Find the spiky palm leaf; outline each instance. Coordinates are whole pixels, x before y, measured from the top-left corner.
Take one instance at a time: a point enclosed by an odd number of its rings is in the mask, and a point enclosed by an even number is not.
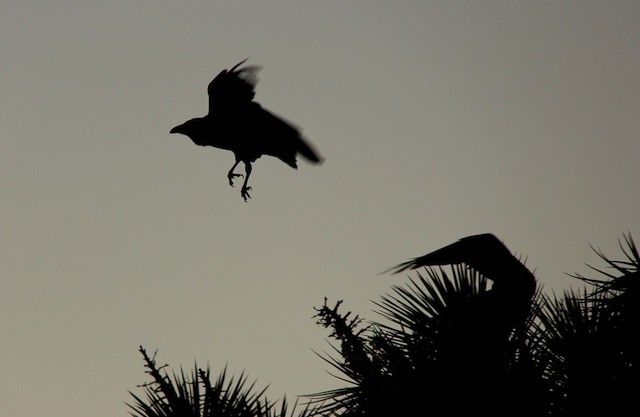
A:
[[[634,415],[640,412],[635,396],[640,388],[640,346],[638,339],[640,326],[639,313],[640,297],[639,254],[631,236],[626,235],[624,244],[619,244],[626,259],[621,261],[610,258],[598,249],[593,249],[613,272],[607,272],[602,269],[590,267],[602,277],[592,278],[577,274],[573,276],[593,286],[593,290],[567,291],[562,296],[544,297],[533,332],[540,348],[537,358],[546,369],[545,375],[552,389],[553,415]]]
[[[297,417],[308,417],[314,414],[314,409],[308,406],[299,411],[297,401],[290,410],[285,397],[281,402],[278,408],[265,397],[266,388],[259,390],[255,390],[255,382],[248,385],[246,375],[242,374],[236,380],[227,378],[226,368],[220,373],[214,383],[211,383],[210,369],[199,369],[196,364],[190,375],[186,375],[182,369],[171,378],[161,370],[167,365],[158,367],[155,360],[155,353],[151,358],[144,348],[140,347],[148,374],[152,377],[152,381],[143,385],[146,399],[144,399],[130,392],[135,402],[128,405],[133,417],[283,417],[292,416],[298,411]]]
[[[597,415],[601,413],[609,415],[620,415],[612,411],[617,409],[615,398],[616,384],[614,380],[623,368],[620,353],[620,336],[617,330],[618,313],[607,304],[585,292],[568,291],[561,297],[545,297],[539,316],[540,326],[536,334],[540,343],[545,348],[537,358],[543,365],[546,371],[545,376],[551,389],[553,415]]]
[[[444,268],[424,268],[425,276],[417,271],[417,279],[410,279],[408,285],[404,286],[396,285],[392,286],[393,294],[382,296],[381,301],[373,303],[380,307],[379,314],[401,328],[420,330],[436,317],[440,316],[449,309],[453,308],[471,298],[486,292],[488,288],[487,280],[475,271],[462,266],[458,265],[451,268],[451,278]]]
[[[500,340],[492,341],[493,324],[485,322],[494,317],[495,312],[482,303],[492,297],[487,280],[474,270],[457,265],[448,270],[443,268],[427,268],[404,286],[397,285],[376,304],[379,308],[378,313],[390,323],[372,322],[364,325],[360,319],[349,321],[350,313],[341,314],[337,308],[331,309],[326,306],[319,310],[322,325],[333,328],[332,336],[341,343],[340,358],[330,357],[325,359],[341,372],[352,386],[318,394],[315,398],[326,401],[323,412],[348,416],[409,415],[419,412],[425,415],[462,415],[461,400],[474,409],[486,407],[475,403],[484,400],[475,393],[487,392],[483,385],[518,383],[508,367],[518,361],[516,357],[507,357],[504,342]],[[488,366],[501,366],[502,370],[491,369],[492,375],[484,373]],[[513,348],[508,351],[514,354],[519,350]]]
[[[605,263],[608,268],[613,270],[613,273],[606,272],[602,269],[589,266],[590,268],[604,277],[599,279],[589,278],[580,274],[575,274],[572,276],[596,287],[595,293],[606,292],[615,296],[624,293],[629,293],[628,295],[638,296],[640,291],[640,254],[631,235],[628,234],[623,236],[624,242],[619,241],[619,245],[625,258],[624,260],[614,260],[607,256],[599,249],[592,246],[594,251]]]

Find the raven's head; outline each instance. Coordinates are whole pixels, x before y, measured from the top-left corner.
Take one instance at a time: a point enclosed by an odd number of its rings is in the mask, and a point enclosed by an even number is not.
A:
[[[207,124],[204,118],[195,118],[184,122],[184,123],[173,128],[170,131],[171,134],[178,133],[185,135],[192,139],[195,144],[202,145],[206,145],[207,139],[210,135],[208,131]]]
[[[178,133],[190,136],[190,134],[194,129],[194,125],[197,123],[194,123],[195,119],[192,119],[171,129],[170,132],[171,134]]]

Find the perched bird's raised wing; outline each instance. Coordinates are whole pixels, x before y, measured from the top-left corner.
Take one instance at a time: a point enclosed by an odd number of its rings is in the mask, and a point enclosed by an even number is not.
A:
[[[510,252],[506,246],[492,234],[481,234],[467,237],[445,247],[420,257],[405,262],[389,270],[396,273],[421,267],[456,264],[465,264],[493,282],[491,289],[486,293],[476,298],[477,315],[481,312],[493,322],[493,329],[500,334],[506,335],[516,326],[521,326],[529,314],[531,301],[536,289],[536,281],[533,273],[514,256]]]
[[[230,69],[221,71],[208,85],[209,107],[209,114],[234,111],[252,101],[255,95],[255,87],[257,83],[256,73],[261,68],[258,66],[248,66],[240,67],[247,60],[245,59]]]
[[[392,268],[386,272],[397,273],[426,266],[433,266],[465,263],[496,283],[511,279],[515,276],[526,276],[528,281],[534,282],[533,275],[509,250],[497,237],[491,234],[481,234],[463,238],[456,242],[445,247],[420,257],[415,258]]]
[[[450,285],[439,284],[429,285],[414,294],[406,292],[398,299],[407,304],[417,306],[414,310],[401,306],[389,311],[409,312],[406,322],[412,330],[411,341],[433,357],[430,363],[437,364],[431,369],[435,378],[442,377],[443,385],[454,387],[448,394],[447,402],[461,406],[459,415],[507,415],[532,394],[534,385],[522,384],[523,376],[535,369],[528,361],[531,350],[526,335],[527,321],[531,316],[531,307],[536,285],[534,276],[508,249],[498,238],[491,234],[482,234],[467,237],[428,254],[410,260],[391,269],[395,273],[425,267],[455,264],[464,264],[475,272],[468,277],[475,279],[477,272],[492,281],[490,289],[486,290],[483,284],[475,294],[467,286],[454,282]],[[438,306],[433,316],[418,319],[427,305]],[[453,269],[453,276],[460,276],[458,267]],[[446,277],[445,273],[429,275]]]

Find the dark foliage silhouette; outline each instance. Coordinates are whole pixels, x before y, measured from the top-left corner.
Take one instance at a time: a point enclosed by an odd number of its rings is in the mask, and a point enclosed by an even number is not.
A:
[[[353,416],[417,415],[459,416],[500,414],[510,409],[525,395],[532,395],[532,386],[524,387],[524,373],[541,373],[530,362],[525,351],[524,333],[535,289],[535,280],[532,273],[517,260],[494,235],[480,235],[466,238],[437,251],[397,266],[391,270],[399,272],[420,267],[452,264],[451,277],[442,269],[427,269],[427,277],[419,274],[418,281],[412,281],[409,289],[394,287],[396,294],[384,297],[378,304],[382,315],[392,322],[392,326],[374,323],[360,329],[361,320],[348,320],[349,314],[341,315],[338,311],[338,303],[333,309],[325,305],[317,311],[320,324],[334,329],[332,334],[341,344],[340,354],[345,360],[328,359],[353,383],[353,387],[319,394],[316,399],[326,401],[323,410]],[[519,415],[536,415],[531,407],[520,409]],[[494,284],[489,289],[487,278]]]
[[[213,384],[211,380],[210,370],[199,369],[196,365],[190,375],[186,376],[182,368],[179,374],[173,373],[173,381],[163,370],[165,366],[157,366],[154,354],[151,358],[144,348],[140,346],[140,350],[145,362],[146,372],[153,380],[141,386],[145,390],[146,400],[130,392],[136,403],[128,405],[134,417],[288,417],[293,417],[297,407],[296,403],[290,411],[285,397],[278,408],[266,399],[265,394],[266,388],[259,391],[255,390],[255,383],[247,385],[247,377],[243,374],[236,380],[232,379],[228,380],[224,369]],[[311,408],[305,407],[298,413],[296,417],[308,417],[314,412]]]
[[[614,260],[597,251],[609,270],[592,268],[600,277],[573,276],[588,285],[583,291],[568,290],[561,296],[542,295],[531,272],[493,235],[479,235],[470,237],[392,268],[394,272],[408,271],[417,274],[404,285],[396,285],[376,303],[382,321],[368,321],[342,308],[342,300],[330,305],[327,300],[316,312],[317,323],[331,330],[330,336],[338,342],[334,354],[318,354],[339,372],[337,376],[347,386],[307,396],[308,404],[299,416],[381,417],[386,416],[483,416],[564,417],[640,415],[640,406],[636,397],[640,389],[640,348],[638,335],[640,327],[640,255],[630,235],[621,244],[624,260]],[[232,416],[283,417],[286,413],[286,401],[278,411],[264,397],[264,391],[254,392],[253,385],[244,389],[246,379],[243,375],[236,383],[226,382],[224,371],[216,384],[209,383],[209,373],[196,368],[189,380],[182,372],[172,381],[155,366],[155,361],[141,350],[153,381],[145,386],[147,401],[134,396],[137,402],[132,408],[139,417],[184,417]]]
[[[626,260],[613,260],[597,249],[596,252],[612,271],[591,268],[602,277],[591,278],[578,274],[573,276],[594,287],[592,291],[579,292],[572,290],[559,297],[545,297],[541,303],[537,324],[531,330],[531,339],[536,341],[539,347],[536,359],[547,371],[545,375],[550,384],[554,401],[551,408],[551,415],[565,416],[640,415],[640,406],[637,400],[637,394],[640,389],[640,256],[631,235],[626,235],[624,244],[620,245]]]
[[[365,416],[412,415],[435,416],[572,416],[637,415],[640,411],[635,397],[639,387],[638,358],[638,309],[640,256],[630,236],[626,237],[625,261],[614,261],[599,253],[614,273],[604,273],[606,280],[575,276],[596,288],[581,294],[570,290],[563,297],[548,297],[532,291],[533,275],[493,236],[481,235],[464,239],[442,249],[397,266],[393,271],[404,271],[425,266],[407,286],[393,286],[393,292],[378,301],[379,312],[390,324],[367,322],[357,316],[339,311],[341,301],[332,308],[326,304],[317,310],[319,323],[332,329],[331,336],[339,342],[338,357],[322,356],[344,375],[350,386],[316,394],[311,399],[322,402],[321,415]],[[500,277],[521,283],[500,289]],[[448,270],[438,264],[459,263]],[[516,303],[507,299],[509,293],[515,294]],[[523,314],[526,305],[530,305],[528,313]],[[512,317],[500,319],[502,313]]]
[[[246,200],[250,198],[248,180],[252,170],[252,163],[262,155],[274,156],[293,168],[297,168],[296,155],[300,154],[313,163],[321,163],[321,158],[303,138],[297,128],[270,112],[254,101],[257,66],[241,66],[246,59],[228,70],[221,71],[211,82],[208,87],[209,103],[209,110],[206,116],[191,119],[171,129],[170,133],[181,133],[191,138],[194,143],[201,146],[211,146],[232,151],[235,156],[235,162],[227,175],[229,183],[233,187],[233,178],[243,176],[233,172],[237,165],[243,161],[245,168],[245,176],[240,195]]]

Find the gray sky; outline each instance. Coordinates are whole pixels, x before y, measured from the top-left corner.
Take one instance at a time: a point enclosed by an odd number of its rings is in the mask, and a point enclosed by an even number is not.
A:
[[[129,390],[146,381],[137,345],[159,350],[159,360],[175,367],[211,364],[215,375],[227,363],[232,374],[243,370],[269,388],[272,399],[339,387],[312,351],[328,349],[327,332],[314,324],[312,307],[321,305],[325,296],[368,318],[376,318],[370,301],[407,278],[376,275],[388,267],[475,233],[493,232],[514,252],[525,255],[547,292],[580,285],[564,273],[589,271],[583,263],[599,264],[589,242],[617,257],[617,239],[630,230],[640,240],[640,164],[640,1],[460,1],[456,2],[220,1],[3,1],[0,5],[0,123],[3,132],[0,153],[0,311],[0,413],[10,417],[125,416]],[[213,75],[245,58],[262,66],[256,100],[299,126],[327,160],[320,168],[301,161],[298,172],[270,157],[257,160],[252,177],[253,199],[246,204],[225,179],[234,157],[227,151],[196,147],[185,136],[169,135],[169,128],[207,111],[206,87]]]

